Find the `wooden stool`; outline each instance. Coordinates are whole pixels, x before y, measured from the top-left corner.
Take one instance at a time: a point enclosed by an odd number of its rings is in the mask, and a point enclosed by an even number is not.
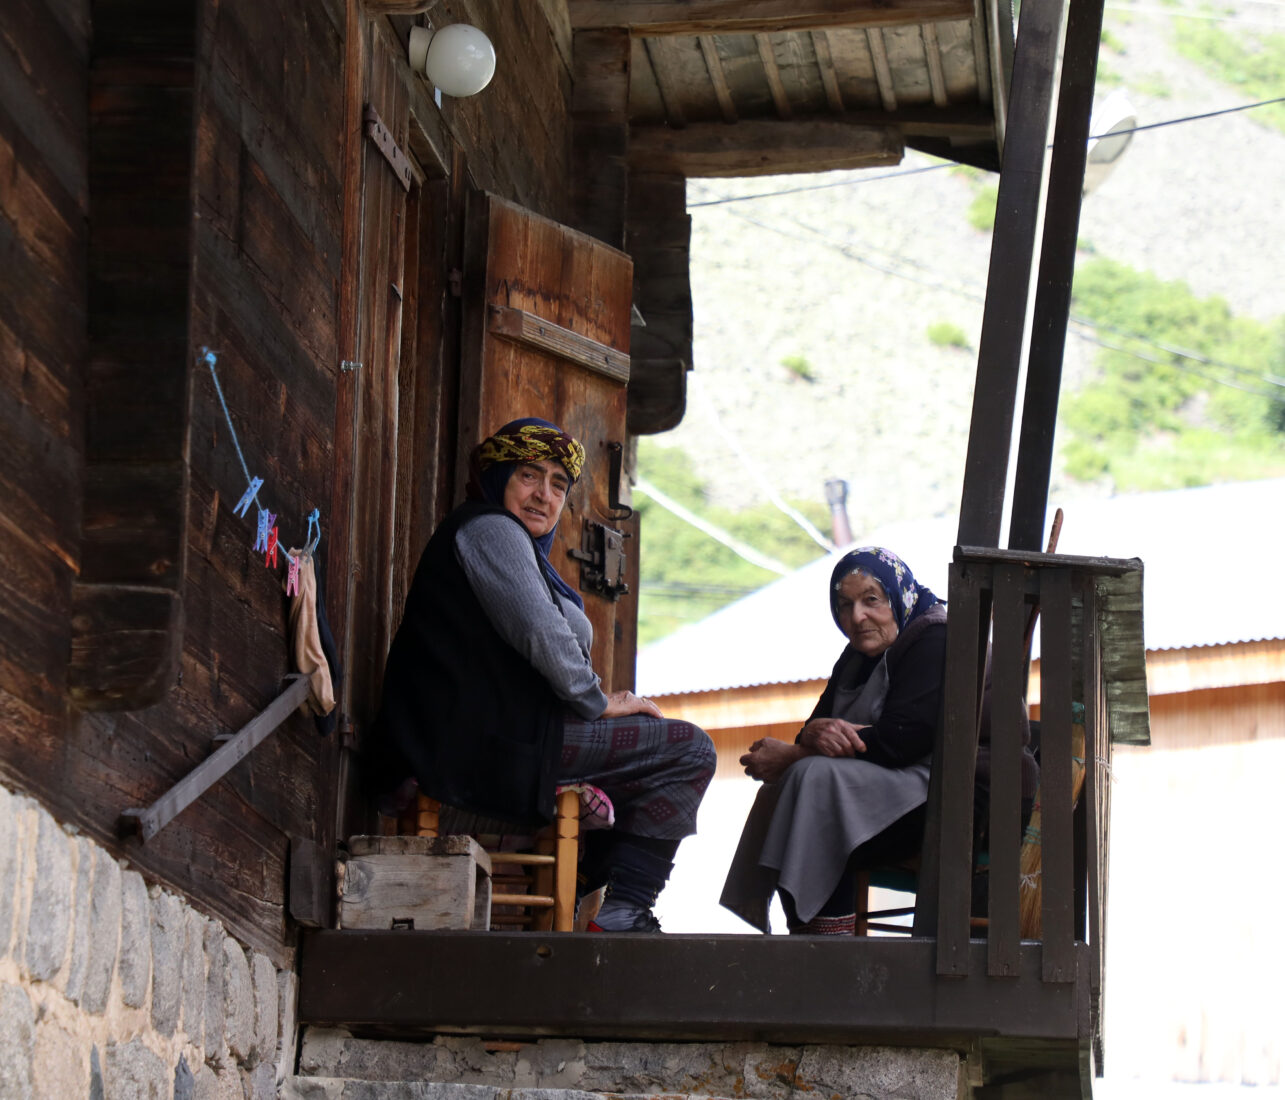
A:
[[[534,850],[523,852],[500,851],[493,847],[485,849],[493,868],[503,866],[515,869],[517,873],[494,872],[490,900],[492,911],[491,926],[511,922],[495,912],[496,907],[513,907],[529,911],[512,922],[539,930],[572,931],[575,917],[575,888],[580,832],[580,796],[575,789],[560,789],[556,795],[556,816],[553,824],[536,834]],[[417,801],[416,832],[419,837],[436,837],[440,835],[441,803],[421,793]],[[527,891],[500,890],[500,886],[517,886],[529,884]]]

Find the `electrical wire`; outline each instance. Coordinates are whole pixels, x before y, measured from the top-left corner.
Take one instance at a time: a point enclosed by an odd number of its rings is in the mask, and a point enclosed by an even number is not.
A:
[[[907,177],[928,172],[960,167],[955,163],[947,160],[942,162],[903,171],[864,176],[857,178],[737,196],[724,196],[714,199],[687,203],[688,209],[729,204],[763,198],[777,197],[826,189]],[[1145,124],[1126,129],[1112,130],[1109,135],[1090,135],[1088,140],[1092,141],[1108,136],[1114,137],[1232,114],[1285,102],[1285,96],[1269,99],[1208,112]]]
[[[644,478],[638,477],[634,483],[634,488],[677,517],[726,547],[748,562],[782,577],[795,571],[779,561],[761,553],[741,540],[692,512],[657,488]]]

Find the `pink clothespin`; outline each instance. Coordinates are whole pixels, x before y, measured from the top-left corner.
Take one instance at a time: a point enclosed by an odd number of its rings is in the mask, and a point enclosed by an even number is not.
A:
[[[299,577],[301,561],[298,556],[288,554],[288,571],[286,587],[286,594],[289,596],[299,596]]]
[[[270,566],[274,568],[277,566],[278,528],[273,526],[268,536],[265,553],[265,566]]]
[[[253,547],[253,551],[267,551],[269,544],[269,533],[276,519],[276,515],[261,509],[258,514],[258,526],[256,540]]]
[[[243,517],[247,514],[249,506],[253,502],[258,490],[263,486],[263,479],[259,477],[253,477],[245,493],[234,509],[234,513],[239,516]]]

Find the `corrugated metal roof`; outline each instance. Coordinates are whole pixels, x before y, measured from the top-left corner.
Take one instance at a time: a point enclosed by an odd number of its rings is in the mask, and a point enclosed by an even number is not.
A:
[[[1065,519],[1058,552],[1144,560],[1145,643],[1148,650],[1188,648],[1285,637],[1285,478],[1062,503]],[[650,696],[826,678],[844,643],[828,611],[827,582],[837,554],[820,559],[650,646],[638,653],[637,689]],[[858,543],[888,546],[906,560],[919,580],[944,596],[957,527],[955,516],[890,524],[859,538]]]

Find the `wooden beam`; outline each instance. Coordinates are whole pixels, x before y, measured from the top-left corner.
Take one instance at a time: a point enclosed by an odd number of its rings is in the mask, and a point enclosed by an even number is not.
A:
[[[834,113],[843,115],[845,108],[838,82],[828,35],[825,30],[812,31],[811,36],[818,67],[829,106]]]
[[[1065,0],[1039,0],[1024,7],[1015,55],[1010,100],[1014,108],[1008,123],[999,188],[963,484],[957,543],[978,546],[998,546],[1008,470],[1009,448],[1015,411],[1034,254],[1044,209],[1041,201],[1054,83],[1057,79]]]
[[[574,36],[574,74],[572,104],[572,205],[575,227],[619,249],[624,245],[627,198],[628,105],[632,50],[628,33],[618,31],[578,31]]]
[[[877,84],[885,111],[895,111],[897,103],[892,76],[882,32],[879,28],[869,28],[866,33]]]
[[[900,134],[892,127],[855,124],[826,118],[786,124],[776,121],[744,121],[730,127],[720,123],[697,123],[678,130],[655,126],[635,126],[630,135],[630,165],[651,171],[694,177],[727,177],[809,172],[893,165],[901,162],[904,146]]]
[[[947,95],[939,42],[935,26],[926,25],[921,28],[931,93],[934,104],[938,107],[946,107],[949,102]]]
[[[609,346],[519,309],[492,305],[489,312],[488,330],[492,333],[569,361],[621,382],[628,383],[630,374],[630,358]]]
[[[682,75],[673,56],[673,46],[665,40],[653,39],[644,43],[646,56],[650,62],[663,105],[668,126],[682,128],[686,123],[679,92],[683,85]]]
[[[1089,964],[1089,948],[1077,944],[1078,976],[1075,983],[1042,982],[1039,944],[1020,945],[1017,976],[999,986],[985,975],[985,942],[963,945],[972,965],[963,969],[964,977],[942,981],[933,974],[933,943],[927,939],[671,934],[667,935],[385,931],[307,931],[302,935],[298,1009],[300,1023],[375,1031],[386,1037],[415,1037],[447,1024],[453,1031],[591,1037],[844,1043],[935,1041],[948,1044],[985,1034],[1058,1046],[1073,1058],[1079,1043],[1077,1001]]]
[[[636,36],[694,35],[716,33],[741,34],[812,30],[826,28],[892,26],[971,18],[974,13],[973,0],[886,0],[876,5],[867,0],[822,0],[802,9],[797,0],[568,0],[573,29],[627,28]],[[377,0],[382,3],[395,3],[399,0]]]
[[[1070,5],[1046,203],[1047,208],[1033,316],[1010,521],[1009,546],[1015,549],[1038,549],[1042,542],[1075,259],[1103,6],[1102,0]]]
[[[737,112],[719,55],[714,36],[703,35],[698,38],[724,121],[730,123],[737,122]]]
[[[778,117],[782,119],[792,119],[792,112],[776,59],[770,36],[765,33],[755,34],[756,44],[766,80],[775,105]]]

